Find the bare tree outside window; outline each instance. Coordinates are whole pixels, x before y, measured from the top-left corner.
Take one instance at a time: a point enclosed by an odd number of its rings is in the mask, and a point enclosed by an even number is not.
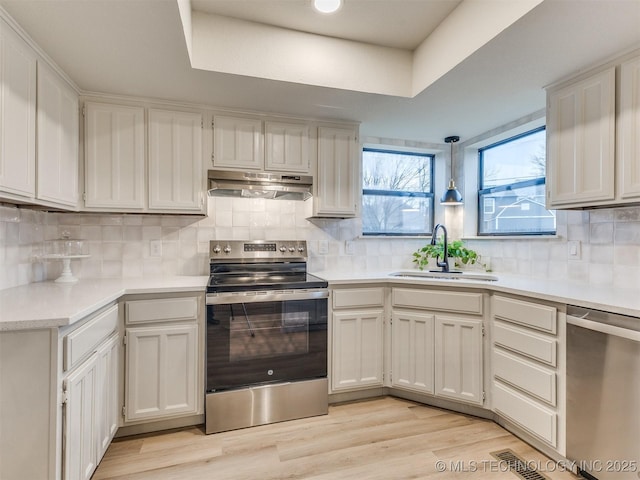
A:
[[[478,235],[521,235],[554,234],[556,230],[556,222],[555,211],[548,211],[545,206],[546,160],[546,135],[543,127],[479,149],[480,177],[478,227]]]
[[[433,223],[433,192],[432,187],[433,155],[372,149],[363,149],[363,234],[368,235],[430,235]]]

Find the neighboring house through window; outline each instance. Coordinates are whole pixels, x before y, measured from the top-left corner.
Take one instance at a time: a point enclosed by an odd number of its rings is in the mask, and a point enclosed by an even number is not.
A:
[[[542,127],[478,149],[479,151],[478,235],[527,235],[556,234],[556,222],[555,211],[550,211],[545,208],[545,180],[546,166],[545,145],[546,139],[545,128]]]
[[[431,235],[433,224],[433,173],[434,155],[422,153],[364,148],[362,164],[363,178],[362,215],[363,235]]]

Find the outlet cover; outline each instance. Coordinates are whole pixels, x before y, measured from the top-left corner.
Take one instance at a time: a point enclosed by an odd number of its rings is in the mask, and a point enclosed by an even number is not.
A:
[[[346,242],[345,240],[345,251],[347,255],[353,255],[355,252],[355,246],[353,241],[351,241],[347,240]]]
[[[162,241],[160,240],[151,240],[150,243],[150,251],[149,253],[150,257],[161,257],[162,255]]]
[[[568,258],[574,260],[580,260],[581,258],[581,242],[579,241],[568,241],[567,244],[568,254]]]
[[[328,254],[329,249],[327,240],[320,240],[318,243],[318,250],[319,254]]]

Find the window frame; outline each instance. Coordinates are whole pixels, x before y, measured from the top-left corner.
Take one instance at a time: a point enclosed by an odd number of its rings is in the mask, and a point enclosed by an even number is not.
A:
[[[546,169],[544,178],[538,178],[489,187],[484,187],[483,183],[484,161],[483,152],[492,148],[494,148],[546,130],[546,125],[541,125],[493,143],[478,148],[477,152],[478,158],[478,176],[476,226],[476,235],[479,237],[526,237],[555,236],[557,233],[557,224],[555,230],[551,231],[527,232],[512,232],[490,233],[484,233],[480,231],[480,227],[482,219],[482,214],[481,209],[483,208],[482,195],[493,193],[506,191],[540,185],[546,185]]]
[[[428,198],[431,204],[430,207],[432,213],[429,232],[413,233],[366,232],[364,230],[364,221],[362,226],[361,233],[363,237],[427,237],[432,235],[433,229],[435,222],[435,176],[434,178],[436,155],[433,153],[419,152],[414,150],[368,147],[363,145],[362,152],[373,152],[387,154],[395,154],[428,158],[430,162],[430,192],[418,192],[399,190],[387,190],[365,189],[363,184],[361,191],[362,199],[367,195],[402,197],[409,197]],[[364,166],[362,166],[360,178],[363,182]]]

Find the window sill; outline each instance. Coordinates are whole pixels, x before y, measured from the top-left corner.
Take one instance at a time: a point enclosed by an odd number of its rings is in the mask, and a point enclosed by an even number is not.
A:
[[[563,238],[561,236],[556,234],[557,235],[502,235],[480,236],[463,236],[461,240],[527,240],[540,240],[559,239]]]

